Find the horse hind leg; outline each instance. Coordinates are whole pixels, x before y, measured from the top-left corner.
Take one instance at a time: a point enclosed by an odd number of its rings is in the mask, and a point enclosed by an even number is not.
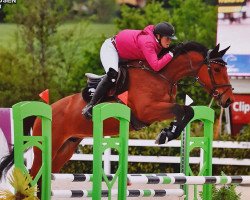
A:
[[[52,156],[52,172],[55,173],[59,173],[64,164],[70,159],[74,152],[77,147],[81,141],[83,139],[75,138],[70,138],[63,143],[59,141],[57,141],[57,143],[53,145]],[[30,173],[33,178],[35,177],[40,168],[42,164],[42,161],[41,152],[38,148],[34,148],[34,160],[32,168]],[[37,183],[38,185],[39,191],[43,191],[42,190],[41,178],[40,178]],[[41,197],[41,192],[38,192],[37,195],[40,200]]]
[[[82,139],[80,138],[69,138],[60,148],[57,152],[55,156],[53,157],[52,162],[52,172],[54,173],[58,173],[67,161],[71,158],[75,151]]]

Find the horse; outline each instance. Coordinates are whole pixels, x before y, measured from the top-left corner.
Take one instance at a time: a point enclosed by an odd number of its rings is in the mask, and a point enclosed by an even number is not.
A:
[[[177,93],[178,81],[185,77],[195,77],[203,88],[213,97],[217,100],[218,104],[224,108],[229,106],[234,100],[232,89],[227,72],[226,64],[223,60],[223,56],[229,48],[219,51],[219,43],[214,49],[209,49],[199,43],[191,41],[176,46],[174,50],[174,56],[170,63],[158,72],[154,72],[146,62],[134,61],[127,65],[128,81],[127,89],[128,99],[127,105],[130,107],[132,112],[138,120],[148,125],[152,124],[153,122],[176,118],[177,121],[182,123],[184,127],[188,123],[190,119],[185,117],[189,106],[181,105],[175,102]],[[92,136],[93,125],[91,120],[88,120],[80,113],[86,104],[80,92],[63,98],[52,104],[52,173],[58,173],[63,166],[71,157],[79,144],[83,138]],[[109,136],[116,135],[119,129],[119,125],[117,120],[111,118],[104,121],[104,135]],[[31,176],[35,177],[41,165],[41,152],[34,147],[34,161],[30,172]],[[0,173],[3,174],[3,170],[12,163],[14,157],[13,152],[0,164]],[[37,136],[41,134],[41,123],[38,118],[33,125],[33,135]],[[133,126],[129,129],[133,130]]]

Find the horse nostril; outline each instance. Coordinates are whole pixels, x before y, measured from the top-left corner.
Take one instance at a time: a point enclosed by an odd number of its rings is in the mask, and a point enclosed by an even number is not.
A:
[[[228,98],[225,105],[227,107],[232,103],[234,102],[229,98]]]

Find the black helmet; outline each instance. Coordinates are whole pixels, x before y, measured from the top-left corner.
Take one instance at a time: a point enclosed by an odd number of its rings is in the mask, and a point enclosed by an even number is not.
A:
[[[178,39],[177,38],[175,35],[175,31],[173,26],[170,23],[166,22],[162,22],[158,24],[157,24],[154,29],[153,33],[155,34],[159,34],[161,36],[165,36],[170,38],[174,40]]]

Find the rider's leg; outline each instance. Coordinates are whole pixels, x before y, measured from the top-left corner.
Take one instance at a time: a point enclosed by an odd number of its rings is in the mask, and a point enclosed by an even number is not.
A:
[[[113,86],[115,86],[116,81],[118,73],[112,68],[110,68],[110,69],[107,74],[106,74],[98,85],[94,94],[91,100],[85,107],[82,112],[83,112],[84,116],[89,119],[92,117],[92,109],[94,105],[98,104],[101,100],[108,92]]]
[[[161,144],[167,143],[167,142],[172,140],[178,138],[185,127],[188,123],[193,117],[194,115],[194,111],[192,107],[188,106],[181,106],[177,104],[176,104],[173,110],[174,115],[175,113],[176,119],[174,122],[171,122],[170,126],[171,127],[162,129],[160,133],[157,137],[156,139],[156,143]]]
[[[82,112],[84,116],[89,120],[92,116],[92,110],[93,106],[100,102],[100,101],[108,92],[111,88],[115,85],[118,74],[118,63],[119,59],[118,54],[115,47],[114,46],[111,41],[111,39],[107,39],[103,44],[101,48],[100,55],[101,60],[104,68],[106,72],[106,74],[99,84],[98,85],[94,94],[90,102],[85,107]]]

